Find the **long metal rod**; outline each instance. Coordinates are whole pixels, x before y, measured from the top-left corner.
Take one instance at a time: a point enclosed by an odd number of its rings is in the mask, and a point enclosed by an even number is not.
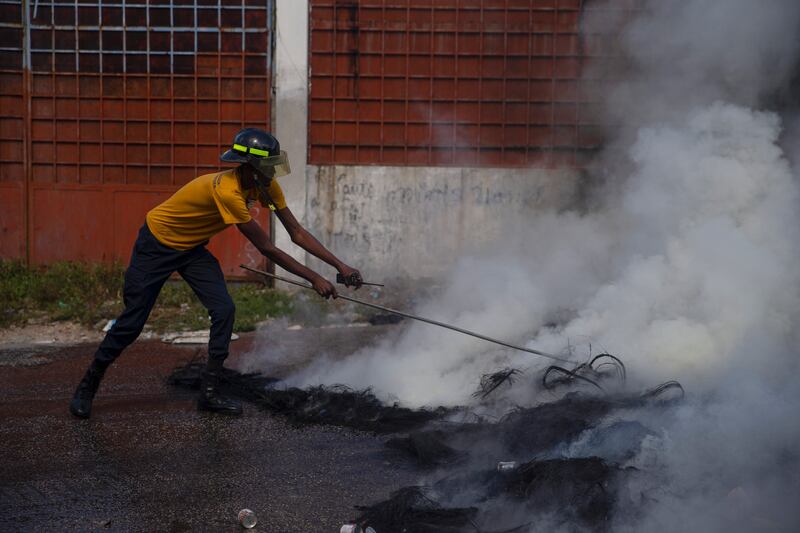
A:
[[[573,363],[570,360],[547,353],[512,344],[454,326],[434,320],[411,314],[354,298],[339,293],[338,298],[400,316],[424,322],[478,338],[483,340],[509,348],[530,353],[565,363]],[[307,289],[315,290],[313,287],[304,283],[267,272],[249,267],[245,265],[239,265],[243,269]]]

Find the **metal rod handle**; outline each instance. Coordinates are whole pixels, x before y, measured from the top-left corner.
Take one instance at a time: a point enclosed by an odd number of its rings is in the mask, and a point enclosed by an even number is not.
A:
[[[434,320],[411,314],[347,296],[339,294],[338,298],[393,314],[445,328],[509,348],[533,354],[566,363],[573,363],[570,360],[547,353],[512,344],[451,325]],[[244,265],[239,265],[243,269],[275,279],[307,289],[314,290],[313,286],[274,274],[249,267]]]

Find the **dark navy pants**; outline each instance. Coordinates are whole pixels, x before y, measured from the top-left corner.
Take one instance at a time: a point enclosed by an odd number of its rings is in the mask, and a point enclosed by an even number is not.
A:
[[[219,368],[227,356],[234,322],[235,308],[227,289],[222,271],[217,260],[203,245],[184,251],[175,250],[160,243],[145,224],[141,228],[134,246],[130,264],[125,274],[123,297],[125,308],[105,337],[94,356],[102,364],[107,365],[114,361],[126,347],[132,343],[140,334],[162,287],[171,274],[176,271],[189,284],[204,306],[208,309],[211,319],[210,339],[208,349],[209,368]]]

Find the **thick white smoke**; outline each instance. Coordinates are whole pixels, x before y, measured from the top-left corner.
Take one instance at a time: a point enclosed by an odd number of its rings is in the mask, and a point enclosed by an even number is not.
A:
[[[531,228],[533,234],[509,236],[519,247],[462,259],[450,274],[447,287],[441,295],[414,310],[419,314],[503,339],[524,342],[542,324],[559,319],[561,310],[578,308],[592,296],[592,288],[602,285],[608,248],[613,244],[603,229],[595,226],[592,221],[572,215],[542,216]],[[359,388],[372,386],[379,395],[399,400],[406,405],[462,405],[469,402],[482,374],[506,365],[540,363],[533,356],[514,353],[477,339],[422,323],[410,323],[400,339],[387,339],[377,346],[367,347],[346,360],[333,363],[321,358],[294,379],[298,384],[327,383],[343,383]],[[561,238],[569,240],[570,247],[557,242]],[[538,265],[533,252],[544,256]],[[532,253],[520,255],[526,248]],[[574,283],[575,278],[586,283]]]
[[[634,375],[650,382],[676,378],[688,384],[720,371],[737,348],[752,335],[785,338],[791,331],[798,306],[798,244],[793,235],[799,221],[797,187],[776,141],[781,128],[777,115],[719,102],[685,113],[682,126],[660,125],[642,128],[628,153],[635,168],[622,195],[607,201],[608,210],[583,216],[546,214],[531,220],[528,234],[510,234],[511,248],[461,260],[452,273],[445,293],[416,310],[421,314],[515,342],[539,330],[529,347],[560,354],[569,345],[577,345],[576,357],[587,357],[589,344],[625,357]],[[468,402],[481,374],[508,364],[530,368],[542,364],[534,355],[494,348],[485,342],[422,324],[411,324],[404,337],[365,350],[335,365],[321,360],[297,379],[302,383],[346,383],[357,387],[370,386],[409,405],[460,404]],[[566,323],[552,329],[542,326],[566,319]]]
[[[687,381],[719,371],[726,361],[751,335],[767,334],[784,339],[790,332],[798,304],[797,241],[793,235],[798,219],[797,186],[776,142],[780,130],[778,116],[718,102],[686,114],[683,126],[654,126],[642,128],[629,153],[635,169],[615,211],[621,240],[620,251],[626,258],[624,269],[611,282],[599,286],[567,327],[539,335],[534,343],[555,350],[566,338],[585,335],[631,362],[635,374],[661,380],[675,377]]]
[[[651,379],[679,378],[685,381],[716,371],[750,335],[766,333],[781,338],[789,332],[798,309],[797,258],[798,188],[778,143],[782,125],[778,114],[746,107],[785,82],[798,56],[797,32],[800,4],[788,0],[760,3],[741,0],[722,2],[695,0],[676,2],[649,2],[626,25],[619,39],[626,54],[626,72],[606,95],[608,117],[624,129],[626,162],[610,167],[633,169],[611,181],[596,203],[602,207],[589,214],[543,214],[509,230],[508,239],[479,257],[465,258],[454,267],[444,294],[416,310],[421,314],[513,341],[529,339],[532,347],[559,353],[568,345],[589,345],[623,355],[638,375]],[[324,360],[297,378],[299,383],[338,382],[370,387],[412,405],[465,403],[480,374],[508,362],[525,367],[538,364],[533,356],[494,349],[486,343],[426,325],[413,324],[401,340],[368,349],[332,367]],[[566,319],[566,324],[550,330],[542,326]],[[596,14],[605,13],[601,6],[590,4]],[[587,16],[589,32],[598,25]]]
[[[797,526],[798,511],[787,504],[800,495],[797,448],[800,438],[797,334],[792,330],[800,317],[800,208],[798,182],[779,143],[782,130],[780,110],[768,110],[769,97],[790,79],[799,58],[800,1],[794,0],[675,0],[650,0],[629,16],[619,37],[625,63],[604,98],[606,115],[618,135],[608,143],[615,150],[602,161],[611,177],[591,204],[598,207],[589,213],[543,213],[508,231],[508,239],[482,255],[462,259],[452,270],[445,293],[415,310],[421,314],[557,354],[573,345],[575,358],[586,359],[589,345],[623,357],[636,386],[675,378],[686,386],[690,398],[671,419],[643,421],[659,433],[657,465],[660,477],[652,513],[644,518],[623,517],[619,527],[634,530],[748,530]],[[377,393],[413,406],[467,404],[481,374],[509,365],[533,370],[549,363],[528,354],[510,351],[423,324],[411,324],[401,339],[369,347],[342,362],[320,361],[293,379],[296,384],[344,383],[361,388],[372,385]],[[509,392],[515,402],[534,401],[532,387],[520,383]],[[609,18],[586,18],[586,31],[594,31]],[[614,2],[587,4],[595,15]]]

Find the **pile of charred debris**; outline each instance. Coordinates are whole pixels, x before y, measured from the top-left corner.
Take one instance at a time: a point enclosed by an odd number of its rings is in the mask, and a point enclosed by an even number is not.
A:
[[[478,532],[491,533],[547,530],[606,531],[624,504],[626,513],[637,512],[629,507],[646,504],[646,495],[639,494],[639,502],[622,501],[620,488],[641,473],[628,463],[638,452],[643,441],[654,432],[625,414],[649,409],[656,416],[683,398],[684,390],[678,382],[668,382],[642,393],[623,392],[626,372],[623,362],[611,354],[602,354],[572,369],[551,365],[541,375],[539,388],[552,394],[551,401],[531,407],[516,407],[494,421],[465,408],[412,409],[383,403],[368,389],[359,391],[342,386],[317,386],[304,389],[282,387],[280,381],[255,373],[246,374],[225,370],[224,392],[254,403],[272,414],[283,416],[295,423],[343,426],[389,436],[386,446],[402,451],[430,472],[431,484],[398,489],[387,501],[358,508],[354,522],[363,527],[371,526],[378,532]],[[522,372],[509,368],[482,377],[475,398],[486,403],[503,388],[510,387]],[[168,382],[179,387],[198,388],[204,363],[192,362],[173,371]]]

